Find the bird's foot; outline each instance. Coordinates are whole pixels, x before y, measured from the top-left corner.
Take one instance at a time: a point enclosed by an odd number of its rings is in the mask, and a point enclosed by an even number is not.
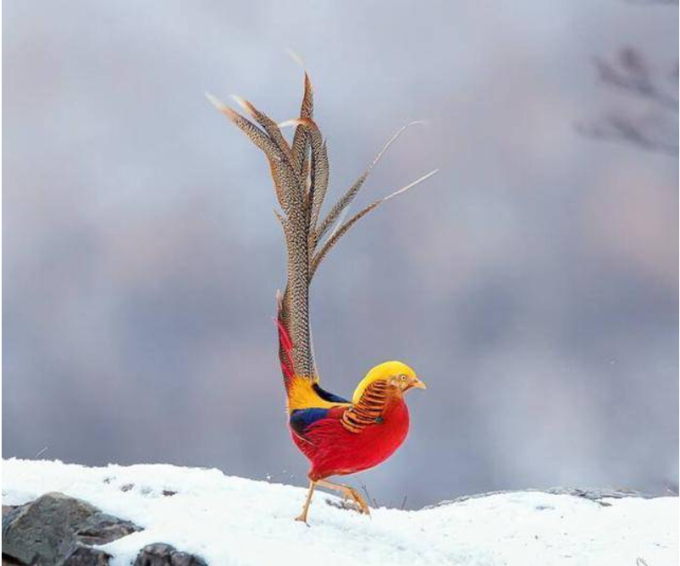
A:
[[[348,488],[347,495],[352,498],[356,506],[356,510],[361,514],[365,514],[370,516],[370,509],[367,503],[364,498],[360,495],[358,491],[353,488]]]
[[[343,502],[348,499],[351,499],[356,507],[357,511],[362,514],[370,515],[370,510],[368,505],[365,500],[356,489],[346,485],[330,482],[323,480],[317,480],[317,484],[323,487],[342,493],[344,498]]]

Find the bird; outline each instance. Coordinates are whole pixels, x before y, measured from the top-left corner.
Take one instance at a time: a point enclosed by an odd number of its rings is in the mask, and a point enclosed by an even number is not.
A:
[[[325,215],[321,214],[329,183],[329,159],[327,143],[314,118],[314,92],[309,74],[305,69],[303,95],[298,118],[277,123],[247,100],[237,96],[231,97],[244,113],[239,113],[210,94],[205,93],[212,104],[245,134],[264,154],[268,162],[280,210],[275,213],[283,229],[287,258],[287,278],[285,290],[276,294],[278,338],[278,355],[287,397],[286,410],[292,441],[310,462],[309,485],[302,512],[296,519],[307,524],[309,510],[315,488],[320,487],[342,494],[351,507],[363,514],[370,514],[369,504],[354,487],[328,480],[333,476],[346,476],[377,466],[390,457],[405,440],[409,429],[409,412],[403,396],[412,389],[426,389],[426,385],[411,367],[400,361],[387,361],[374,366],[359,383],[350,400],[322,389],[313,353],[309,315],[309,293],[312,280],[320,264],[337,243],[358,221],[383,203],[419,184],[437,172],[431,171],[404,187],[374,202],[347,218],[350,206],[374,167],[396,139],[409,127],[423,122],[411,122],[398,130],[375,157],[369,166],[343,194]],[[281,130],[287,127],[296,128],[290,144]]]

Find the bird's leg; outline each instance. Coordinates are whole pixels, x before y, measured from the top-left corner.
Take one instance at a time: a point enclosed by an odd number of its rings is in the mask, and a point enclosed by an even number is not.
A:
[[[296,518],[296,521],[301,521],[307,524],[307,518],[308,512],[316,484],[316,482],[310,480],[310,485],[309,489],[303,509],[301,515]]]
[[[360,513],[370,515],[370,508],[362,496],[353,488],[349,486],[326,481],[324,480],[317,480],[316,484],[329,489],[340,492],[346,497],[350,497],[358,505]]]

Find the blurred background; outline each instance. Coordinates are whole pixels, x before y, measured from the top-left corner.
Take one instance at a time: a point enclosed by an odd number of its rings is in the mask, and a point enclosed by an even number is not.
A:
[[[305,485],[306,462],[292,445],[285,425],[284,394],[276,357],[274,295],[286,278],[282,235],[273,213],[275,199],[264,157],[206,101],[203,92],[244,95],[279,121],[297,115],[303,72],[285,53],[290,47],[304,58],[315,85],[318,121],[327,137],[331,159],[331,200],[353,182],[391,133],[411,119],[427,119],[430,126],[410,129],[374,172],[354,210],[438,166],[440,174],[361,221],[324,263],[313,286],[312,307],[316,353],[325,387],[348,395],[371,365],[399,357],[416,368],[429,387],[409,397],[413,425],[407,443],[388,463],[357,478],[380,504],[413,508],[471,492],[564,485],[627,487],[657,493],[678,489],[678,313],[677,6],[645,1],[416,2],[86,2],[81,2],[4,2],[4,21],[4,336],[3,457],[58,459],[85,464],[160,462],[219,468],[228,474]],[[636,74],[657,87],[637,89]]]

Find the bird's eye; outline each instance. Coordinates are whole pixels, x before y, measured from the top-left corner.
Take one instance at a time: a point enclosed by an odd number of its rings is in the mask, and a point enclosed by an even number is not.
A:
[[[401,381],[405,381],[407,379],[406,375],[403,375],[403,374],[399,376],[399,378]]]

